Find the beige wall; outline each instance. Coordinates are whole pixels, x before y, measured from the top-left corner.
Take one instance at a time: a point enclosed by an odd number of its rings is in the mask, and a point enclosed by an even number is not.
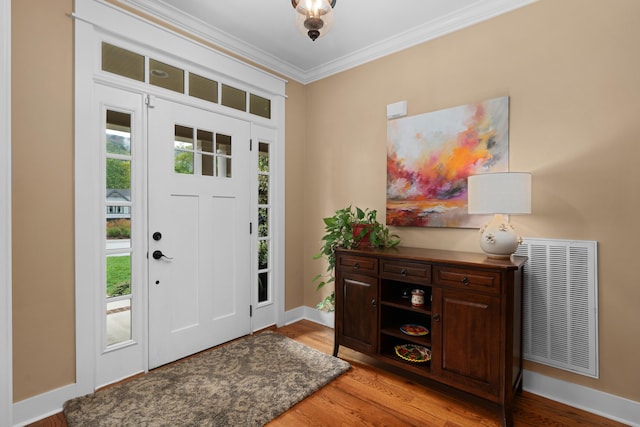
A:
[[[289,82],[286,87],[285,118],[286,124],[285,135],[286,139],[285,144],[286,149],[285,160],[286,167],[285,174],[285,221],[286,225],[285,238],[285,310],[290,310],[304,305],[304,297],[305,285],[308,281],[305,275],[304,262],[302,256],[304,252],[305,230],[310,226],[304,211],[306,195],[305,188],[305,178],[308,174],[304,161],[306,149],[306,87],[296,82]]]
[[[73,143],[73,55],[72,20],[65,15],[72,11],[72,0],[21,0],[12,2],[12,185],[13,247],[12,252],[13,292],[13,399],[18,401],[73,382],[75,378],[74,290]]]
[[[510,96],[510,170],[533,172],[533,216],[511,218],[524,236],[535,237],[597,240],[599,244],[599,276],[600,380],[596,380],[528,363],[526,368],[640,402],[640,376],[635,355],[640,354],[640,340],[632,328],[640,324],[640,287],[632,269],[634,248],[640,235],[637,223],[640,195],[635,185],[640,182],[638,120],[640,109],[640,57],[638,53],[640,2],[633,0],[600,1],[596,0],[544,0],[505,15],[309,85],[307,93],[306,195],[304,212],[307,223],[315,225],[305,235],[305,304],[312,307],[320,298],[308,279],[323,270],[320,262],[311,260],[323,231],[321,218],[349,204],[378,209],[383,214],[385,209],[386,104],[407,99],[409,116],[505,95]],[[397,228],[405,246],[458,249],[479,252],[477,230]]]
[[[306,86],[291,82],[287,85],[286,118],[286,309],[314,305],[321,297],[309,280],[325,267],[310,258],[319,249],[323,217],[348,204],[385,210],[385,170],[386,104],[406,99],[412,115],[504,95],[511,96],[511,170],[532,171],[534,178],[533,216],[513,218],[524,236],[599,240],[599,286],[601,379],[594,380],[529,363],[526,368],[635,400],[640,402],[639,375],[635,363],[640,341],[628,335],[640,321],[635,303],[640,300],[640,287],[622,266],[631,265],[632,246],[639,236],[633,215],[640,207],[639,193],[632,185],[640,181],[635,162],[640,153],[635,126],[640,106],[640,63],[635,42],[640,39],[640,29],[632,19],[640,15],[640,2],[633,0],[543,0],[520,10]],[[72,0],[13,0],[13,191],[14,397],[16,401],[74,382],[73,190],[72,21],[64,14],[71,11]],[[477,251],[477,233],[472,230],[399,228],[404,245]]]

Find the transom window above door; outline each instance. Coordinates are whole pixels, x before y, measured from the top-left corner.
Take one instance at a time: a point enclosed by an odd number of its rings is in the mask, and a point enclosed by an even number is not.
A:
[[[231,178],[232,174],[232,136],[211,131],[176,124],[174,140],[174,172],[182,174]]]
[[[219,82],[140,54],[103,42],[101,59],[102,63],[101,70],[142,82],[146,82],[152,85],[221,105],[268,119],[271,119],[271,100],[235,87]]]

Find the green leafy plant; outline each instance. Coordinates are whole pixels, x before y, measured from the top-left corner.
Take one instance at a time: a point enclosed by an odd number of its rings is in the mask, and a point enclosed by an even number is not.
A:
[[[323,243],[318,253],[314,255],[313,259],[325,259],[327,263],[326,273],[317,275],[311,280],[317,284],[316,290],[320,290],[326,285],[334,282],[335,254],[335,249],[339,247],[348,248],[354,248],[366,243],[374,247],[395,247],[401,242],[398,234],[392,234],[386,225],[380,223],[377,219],[377,211],[349,206],[338,210],[330,217],[323,218],[325,226],[325,233],[322,239]],[[335,307],[335,292],[333,291],[315,307],[324,311],[333,311]],[[353,227],[361,224],[363,227]],[[361,229],[354,232],[356,228]]]

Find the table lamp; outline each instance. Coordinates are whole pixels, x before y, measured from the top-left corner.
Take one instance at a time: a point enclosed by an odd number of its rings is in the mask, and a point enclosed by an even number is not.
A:
[[[517,234],[505,215],[514,214],[531,214],[531,174],[515,172],[502,172],[500,173],[488,173],[469,176],[467,181],[468,187],[468,214],[493,214],[494,218],[480,229],[481,236],[480,241],[481,248],[489,258],[508,259],[517,249],[522,240]]]

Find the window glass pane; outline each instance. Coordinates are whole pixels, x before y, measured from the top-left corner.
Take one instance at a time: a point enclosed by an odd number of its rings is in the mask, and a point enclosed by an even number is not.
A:
[[[106,158],[106,180],[107,198],[111,197],[111,201],[115,198],[119,198],[125,201],[130,201],[130,181],[131,161],[110,158]],[[114,193],[112,190],[122,190]]]
[[[231,165],[232,167],[231,157],[232,151],[231,136],[222,134],[216,134],[216,163],[217,171],[216,176],[223,177],[231,177]]]
[[[175,150],[174,155],[174,172],[182,174],[194,174],[194,153],[179,150]]]
[[[258,267],[261,271],[268,268],[269,254],[269,240],[259,240],[258,245]]]
[[[214,158],[213,155],[202,153],[203,154],[199,154],[201,166],[201,175],[206,176],[214,176],[214,170],[213,166],[214,162]]]
[[[113,297],[127,295],[131,294],[131,258],[130,254],[126,253],[125,254],[109,255],[106,258],[106,293],[107,297]]]
[[[143,82],[145,74],[145,57],[135,53],[112,45],[104,42],[102,44],[102,70],[136,80]]]
[[[131,299],[120,300],[107,302],[106,308],[107,308],[106,320],[107,344],[109,346],[128,341],[132,339],[131,326]]]
[[[198,151],[209,153],[213,153],[213,133],[209,131],[199,129],[197,132],[197,147]]]
[[[258,154],[258,204],[269,204],[269,177],[268,173],[269,169],[269,150],[270,144],[261,142],[257,145],[259,149]]]
[[[258,204],[265,205],[269,203],[269,198],[268,200],[269,192],[269,176],[265,175],[258,175]]]
[[[107,117],[106,130],[106,152],[112,154],[130,155],[131,153],[130,139],[131,135],[131,116],[130,114],[108,110],[106,113]]]
[[[221,101],[222,105],[239,110],[243,111],[247,111],[246,104],[246,92],[236,88],[222,84],[222,97]]]
[[[268,237],[269,233],[268,223],[269,224],[268,218],[268,208],[258,208],[258,228],[259,232],[258,237]]]
[[[149,59],[149,66],[150,70],[149,75],[149,83],[155,86],[161,87],[184,94],[184,70],[161,62],[153,59]]]
[[[194,129],[185,126],[175,125],[174,148],[174,170],[176,173],[187,174],[194,174],[194,144],[193,140],[194,134]]]
[[[217,150],[222,150],[217,152],[226,155],[232,155],[231,136],[218,133],[216,136],[216,146]]]
[[[250,113],[256,115],[270,119],[271,114],[270,107],[270,100],[250,93]]]
[[[268,294],[269,284],[268,279],[269,275],[268,272],[262,272],[258,274],[258,302],[268,301]]]
[[[189,96],[195,97],[212,102],[217,103],[218,101],[218,84],[217,82],[200,76],[189,72]]]
[[[115,249],[130,248],[131,223],[130,216],[130,206],[107,206],[106,225],[106,249]]]
[[[269,172],[269,144],[267,143],[259,142],[258,165],[258,170],[262,172]]]
[[[176,149],[190,150],[194,150],[193,139],[194,131],[192,128],[179,125],[175,125],[175,130],[174,145]]]

